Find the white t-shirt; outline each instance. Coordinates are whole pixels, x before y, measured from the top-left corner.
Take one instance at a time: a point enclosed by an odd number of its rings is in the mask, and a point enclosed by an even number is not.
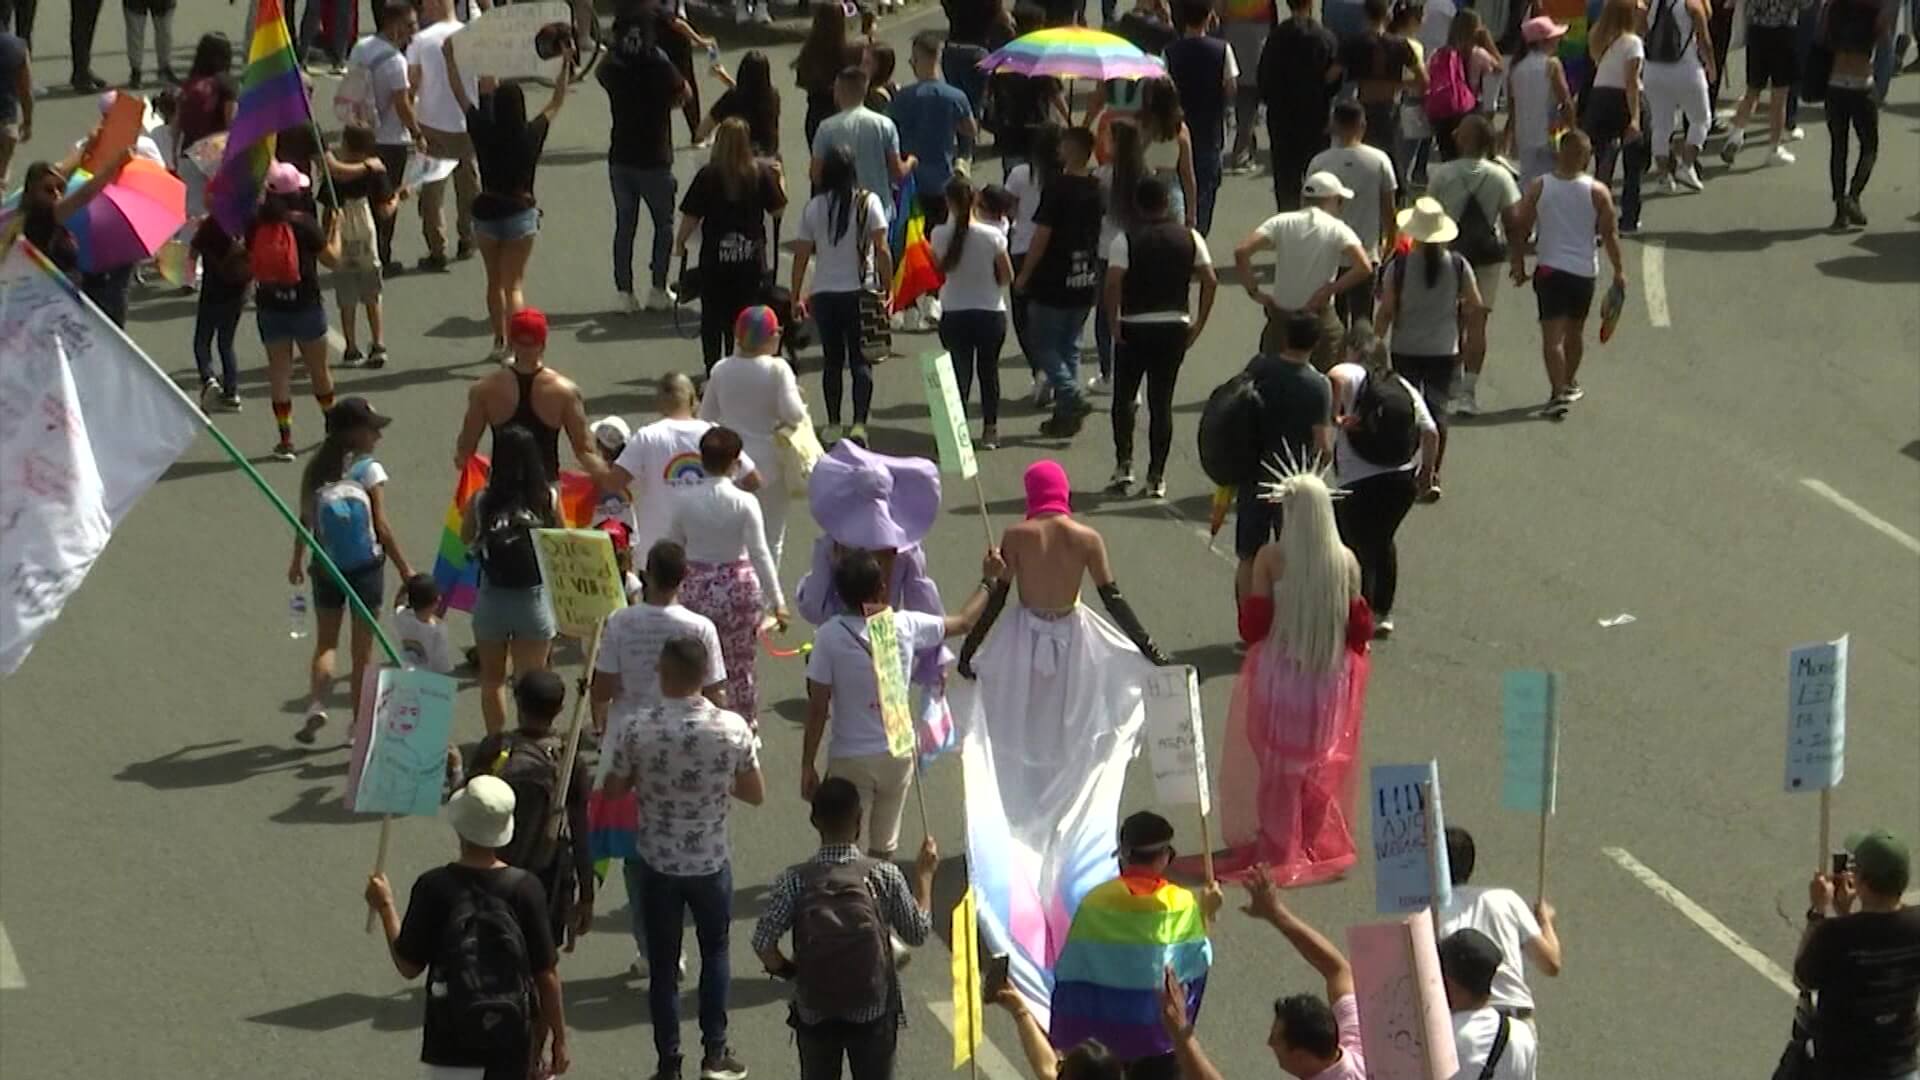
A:
[[[1011,255],[1023,255],[1028,251],[1035,231],[1034,216],[1038,207],[1041,195],[1040,185],[1034,182],[1032,166],[1024,163],[1015,167],[1006,177],[1006,189],[1019,200],[1009,235],[1009,251]]]
[[[878,197],[869,191],[864,193],[864,200],[856,198],[850,208],[846,230],[838,240],[833,239],[830,215],[831,196],[816,196],[808,202],[801,215],[798,238],[813,245],[813,270],[808,294],[858,292],[868,287],[873,270],[871,249],[861,260],[861,248],[866,242],[857,235],[862,225],[862,204],[866,207],[864,225],[868,233],[878,230],[884,232],[888,226],[887,214]]]
[[[1448,906],[1442,912],[1436,935],[1441,940],[1462,929],[1475,929],[1492,939],[1500,948],[1503,959],[1492,983],[1491,1000],[1494,1005],[1512,1008],[1534,1008],[1534,1000],[1524,975],[1524,946],[1541,935],[1541,928],[1530,905],[1512,889],[1463,886],[1454,886]]]
[[[407,663],[417,668],[442,674],[449,674],[455,669],[447,631],[444,622],[423,620],[410,609],[403,608],[393,615],[392,622],[401,652]]]
[[[1361,144],[1353,147],[1336,147],[1317,154],[1307,166],[1308,174],[1323,171],[1334,173],[1355,194],[1343,204],[1340,218],[1352,228],[1370,255],[1378,257],[1382,236],[1381,205],[1383,194],[1390,195],[1398,190],[1392,159],[1377,147]]]
[[[698,638],[708,648],[708,668],[701,682],[704,688],[724,682],[727,677],[718,634],[711,620],[676,603],[663,606],[639,603],[615,612],[605,623],[596,670],[621,678],[621,691],[611,704],[610,730],[623,719],[662,700],[658,674],[658,662],[665,643],[672,638],[686,636]],[[613,745],[616,740],[610,736],[602,745]]]
[[[998,255],[1008,249],[1005,235],[991,225],[971,221],[959,263],[950,271],[946,271],[940,294],[942,309],[948,311],[980,310],[1005,311],[1004,288],[994,275]],[[946,254],[955,231],[951,221],[932,229],[930,240],[935,265],[944,267]]]
[[[1129,269],[1130,246],[1128,237],[1123,230],[1113,238],[1107,249],[1108,269]],[[1191,323],[1191,317],[1188,313],[1176,311],[1159,311],[1121,317],[1123,322],[1146,323],[1166,322]],[[1213,266],[1210,251],[1203,236],[1195,230],[1189,230],[1194,246],[1194,268]]]
[[[1645,61],[1645,48],[1642,39],[1637,34],[1627,33],[1617,38],[1601,57],[1596,67],[1593,85],[1597,88],[1608,88],[1625,89],[1628,63],[1636,59]]]
[[[1454,1029],[1459,1069],[1451,1080],[1479,1080],[1496,1038],[1501,1018],[1492,1007],[1469,1012],[1452,1012],[1451,1017]],[[1523,1021],[1509,1021],[1509,1041],[1492,1074],[1492,1080],[1536,1080],[1537,1044],[1533,1028]]]
[[[465,116],[452,90],[446,67],[443,46],[447,38],[463,27],[459,20],[448,20],[421,27],[406,51],[408,65],[420,69],[420,78],[415,105],[417,119],[424,127],[443,132],[461,133],[466,130]],[[478,101],[477,77],[469,75],[464,80],[468,101]]]
[[[1303,310],[1315,291],[1333,282],[1340,274],[1348,246],[1366,247],[1349,224],[1317,207],[1277,214],[1263,222],[1257,230],[1274,248],[1275,274],[1269,293],[1281,308],[1291,311]]]
[[[355,44],[349,56],[349,67],[367,68],[377,112],[374,134],[376,142],[382,145],[405,145],[412,141],[393,104],[394,94],[409,89],[408,59],[384,37],[376,34],[363,38]]]
[[[868,646],[865,617],[842,614],[834,617],[818,629],[807,667],[807,680],[832,688],[828,758],[834,759],[888,753],[888,743],[881,712],[873,658]],[[910,676],[914,656],[923,650],[938,646],[945,638],[943,617],[906,610],[894,611],[904,677]]]
[[[634,532],[632,540],[636,563],[643,564],[653,545],[666,537],[671,518],[670,497],[673,490],[698,486],[706,477],[698,449],[700,437],[714,425],[705,420],[664,418],[635,430],[615,464],[631,476],[634,501]],[[734,474],[742,478],[756,468],[748,455],[742,453]]]
[[[1417,449],[1409,461],[1399,466],[1382,466],[1364,459],[1351,447],[1346,429],[1335,424],[1335,472],[1337,484],[1342,488],[1383,473],[1417,469],[1421,461],[1421,454]],[[1341,363],[1333,366],[1327,373],[1333,391],[1335,417],[1350,410],[1367,381],[1368,375],[1366,368],[1358,363]],[[1437,424],[1420,392],[1399,375],[1395,374],[1412,398],[1417,430],[1421,434],[1438,432]]]
[[[669,500],[671,519],[667,538],[683,545],[688,561],[724,565],[748,558],[754,570],[768,609],[784,608],[784,598],[765,531],[764,516],[757,498],[735,486],[730,479],[707,478],[699,485],[675,489]]]

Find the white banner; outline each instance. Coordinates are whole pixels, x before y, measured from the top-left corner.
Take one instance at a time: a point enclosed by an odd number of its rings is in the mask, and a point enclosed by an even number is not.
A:
[[[461,75],[466,78],[493,77],[499,79],[528,78],[555,79],[561,63],[558,54],[543,59],[536,47],[536,38],[544,28],[556,25],[571,29],[572,14],[568,4],[559,2],[501,4],[496,6],[450,36]]]

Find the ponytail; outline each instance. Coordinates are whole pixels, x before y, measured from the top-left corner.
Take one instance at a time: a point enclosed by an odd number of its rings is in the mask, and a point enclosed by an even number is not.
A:
[[[945,192],[948,208],[948,223],[952,231],[947,248],[942,258],[941,269],[945,274],[952,274],[961,261],[967,239],[971,231],[974,192],[968,178],[956,172],[946,185]]]

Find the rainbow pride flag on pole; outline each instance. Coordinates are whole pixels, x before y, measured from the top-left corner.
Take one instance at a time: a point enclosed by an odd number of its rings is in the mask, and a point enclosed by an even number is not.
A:
[[[223,228],[236,235],[245,227],[259,196],[267,169],[272,163],[276,138],[279,131],[312,123],[310,107],[289,34],[281,0],[259,0],[234,116],[219,169],[209,184],[208,195],[214,214]]]
[[[1158,1018],[1158,994],[1166,968],[1171,968],[1185,991],[1189,1018],[1197,1018],[1212,957],[1205,919],[1193,892],[1159,878],[1124,875],[1094,888],[1081,901],[1054,969],[1050,1039],[1055,1046],[1073,1046],[1088,1038],[1097,1038],[1120,1059],[1131,1060],[1170,1053],[1173,1047]]]
[[[443,531],[432,573],[441,595],[444,609],[472,612],[477,597],[479,566],[461,539],[461,526],[468,503],[486,485],[490,464],[488,457],[477,454],[470,456],[460,476],[443,522]],[[591,525],[598,494],[592,479],[582,472],[563,470],[560,476],[560,511],[563,527],[584,528]]]

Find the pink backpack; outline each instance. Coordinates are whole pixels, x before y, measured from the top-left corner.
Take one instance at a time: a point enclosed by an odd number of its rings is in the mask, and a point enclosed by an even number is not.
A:
[[[1428,87],[1425,99],[1425,110],[1429,119],[1438,121],[1457,119],[1470,113],[1476,108],[1477,100],[1467,77],[1465,58],[1453,47],[1444,47],[1435,51],[1429,67]]]

